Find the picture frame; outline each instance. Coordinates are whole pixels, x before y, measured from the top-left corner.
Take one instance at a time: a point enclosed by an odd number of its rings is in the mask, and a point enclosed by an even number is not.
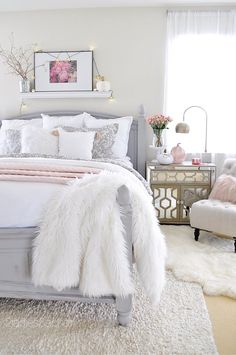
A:
[[[87,50],[89,51],[73,51],[35,52],[34,55],[34,66],[35,88],[35,92],[55,92],[78,91],[93,91],[93,51]]]

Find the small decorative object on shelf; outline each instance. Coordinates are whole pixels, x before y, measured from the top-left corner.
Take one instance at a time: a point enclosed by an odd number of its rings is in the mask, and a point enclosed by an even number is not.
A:
[[[179,164],[183,162],[185,160],[186,154],[184,150],[180,145],[180,143],[178,143],[177,146],[173,147],[171,151],[171,155],[172,153],[174,163]]]
[[[111,87],[110,82],[105,80],[104,77],[104,76],[97,75],[96,78],[97,82],[96,83],[96,87],[97,91],[102,92],[106,92],[110,91]]]
[[[10,74],[14,74],[20,77],[21,79],[19,83],[20,91],[22,93],[30,92],[30,75],[34,70],[32,62],[33,51],[32,47],[26,48],[21,47],[17,48],[15,47],[13,34],[10,38],[10,50],[3,49],[0,45],[0,56],[4,64],[8,66]]]
[[[20,79],[19,84],[20,93],[26,93],[30,92],[30,81],[28,80],[21,80]]]
[[[96,80],[96,90],[100,92],[107,92],[111,90],[111,85],[109,81],[105,80],[104,76],[101,75],[98,69],[98,67],[94,57],[93,58],[93,62],[96,72],[97,73],[95,78]]]
[[[152,127],[154,135],[153,145],[156,147],[163,147],[163,137],[162,137],[164,129],[168,129],[167,125],[172,121],[172,118],[168,117],[170,116],[165,116],[161,114],[156,114],[158,115],[152,115],[147,117],[147,120],[148,124]]]

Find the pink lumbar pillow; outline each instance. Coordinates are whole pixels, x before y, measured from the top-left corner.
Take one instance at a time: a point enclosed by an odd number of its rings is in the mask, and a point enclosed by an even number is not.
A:
[[[227,175],[223,174],[217,179],[209,196],[209,199],[213,199],[227,202],[236,203],[236,177],[230,176],[232,175]]]

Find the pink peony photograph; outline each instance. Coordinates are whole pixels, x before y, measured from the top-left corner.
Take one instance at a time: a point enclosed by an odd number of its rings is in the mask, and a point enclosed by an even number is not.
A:
[[[42,52],[34,52],[35,87],[35,91],[42,92],[87,91],[93,91],[93,51],[78,51]]]
[[[49,65],[50,67],[50,83],[66,83],[77,82],[77,61],[75,60],[70,61],[66,60],[61,60],[63,61],[50,61]]]

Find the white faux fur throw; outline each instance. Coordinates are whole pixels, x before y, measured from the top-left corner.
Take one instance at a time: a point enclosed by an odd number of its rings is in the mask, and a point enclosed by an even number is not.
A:
[[[120,210],[117,200],[117,192],[119,187],[125,184],[129,188],[132,208],[132,237],[136,266],[147,295],[154,304],[158,302],[165,282],[165,262],[166,250],[164,238],[160,230],[150,196],[137,178],[137,183],[123,174],[104,171],[98,175],[86,176],[80,180],[76,180],[55,195],[47,207],[40,226],[40,232],[36,238],[33,257],[33,281],[36,286],[52,286],[58,290],[62,290],[67,287],[73,287],[78,286],[82,294],[93,297],[111,294],[118,296],[125,296],[133,292],[134,287],[127,256]]]

